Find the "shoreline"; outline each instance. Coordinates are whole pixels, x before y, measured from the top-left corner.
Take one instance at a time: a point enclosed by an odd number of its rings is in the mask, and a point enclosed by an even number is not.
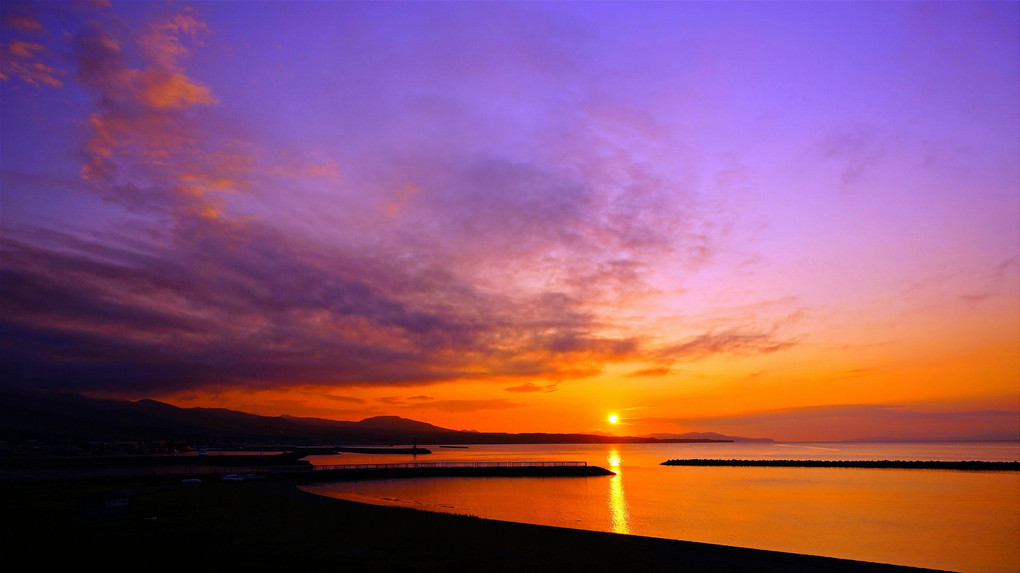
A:
[[[0,490],[0,501],[7,517],[0,529],[13,551],[44,562],[63,559],[76,563],[102,563],[109,570],[134,570],[141,563],[193,567],[197,565],[241,567],[251,570],[277,570],[282,567],[337,566],[356,571],[558,571],[784,572],[906,573],[932,570],[798,554],[502,521],[341,500],[303,491],[296,482],[268,479],[233,483],[216,480],[190,484],[164,480],[122,480],[8,482]],[[126,499],[121,512],[106,516],[88,512],[113,495]]]

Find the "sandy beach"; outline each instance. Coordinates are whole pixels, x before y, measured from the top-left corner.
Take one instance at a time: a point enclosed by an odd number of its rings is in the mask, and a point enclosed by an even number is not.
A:
[[[110,481],[6,482],[1,491],[4,517],[2,529],[9,561],[22,554],[37,564],[98,564],[111,571],[159,568],[270,570],[326,566],[351,571],[630,571],[719,572],[728,571],[847,572],[920,571],[911,568],[705,544],[522,524],[353,503],[302,492],[294,483],[269,479],[238,482],[208,480],[198,483],[154,479],[114,482]]]

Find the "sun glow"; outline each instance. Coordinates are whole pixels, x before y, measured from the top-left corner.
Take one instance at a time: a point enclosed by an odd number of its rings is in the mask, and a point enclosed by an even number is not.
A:
[[[612,414],[608,416],[608,421],[613,424],[617,424],[619,420],[618,416],[616,414]]]

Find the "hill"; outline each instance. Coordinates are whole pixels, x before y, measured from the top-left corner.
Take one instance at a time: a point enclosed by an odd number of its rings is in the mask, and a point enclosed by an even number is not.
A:
[[[208,446],[221,446],[237,444],[334,445],[450,444],[559,443],[639,443],[731,441],[727,439],[689,438],[624,437],[586,434],[527,433],[491,433],[453,430],[397,416],[376,416],[357,421],[345,421],[287,416],[263,416],[225,409],[209,408],[182,408],[150,399],[134,401],[98,400],[72,394],[58,395],[37,395],[0,392],[0,439],[15,444],[23,444],[30,440],[56,445],[80,444],[92,442],[150,442],[161,441]]]
[[[725,435],[713,432],[689,432],[680,434],[658,433],[649,436],[663,441],[680,440],[700,440],[723,441],[741,442],[750,443],[774,443],[775,441],[769,438],[751,438]]]

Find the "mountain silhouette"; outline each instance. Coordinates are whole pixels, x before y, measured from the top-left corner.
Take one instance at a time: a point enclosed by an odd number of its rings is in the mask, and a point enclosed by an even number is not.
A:
[[[0,392],[0,439],[16,444],[32,440],[53,444],[63,444],[96,441],[170,441],[206,445],[241,444],[318,445],[468,444],[532,443],[650,443],[684,441],[727,441],[702,439],[660,439],[653,437],[629,437],[583,434],[529,433],[515,434],[453,430],[397,416],[376,416],[357,421],[341,421],[318,418],[286,416],[264,416],[220,408],[182,408],[150,399],[127,401],[94,399],[75,394],[41,395]]]

